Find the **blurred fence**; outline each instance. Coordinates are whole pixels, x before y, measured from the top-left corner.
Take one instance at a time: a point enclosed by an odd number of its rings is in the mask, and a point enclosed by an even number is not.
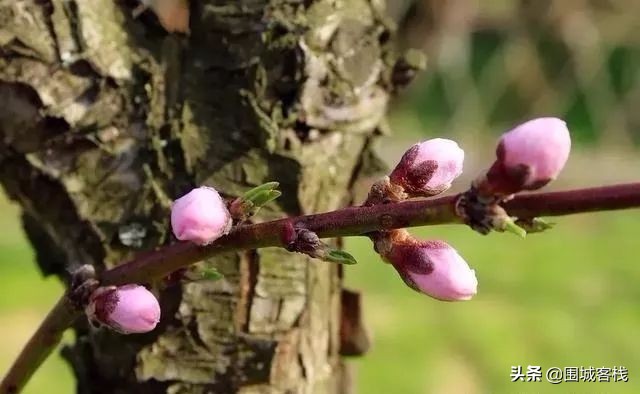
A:
[[[409,110],[417,115],[421,128],[470,135],[490,130],[497,133],[515,123],[534,116],[553,115],[566,118],[576,141],[589,143],[640,144],[640,0],[493,0],[489,1],[455,0],[432,0],[402,1],[388,0],[387,5],[390,15],[397,21],[403,46],[423,48],[428,55],[428,69],[396,103],[396,111]]]

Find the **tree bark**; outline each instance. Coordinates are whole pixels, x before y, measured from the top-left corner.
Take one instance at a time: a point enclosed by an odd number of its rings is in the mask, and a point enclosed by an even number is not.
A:
[[[213,185],[229,198],[266,181],[279,180],[284,196],[259,213],[257,220],[330,210],[350,203],[352,184],[372,167],[371,142],[378,132],[390,93],[389,32],[379,1],[353,0],[191,0],[190,35],[167,34],[149,10],[136,19],[131,16],[136,1],[90,0],[0,0],[0,180],[8,195],[23,206],[23,223],[43,272],[68,280],[68,272],[80,264],[93,264],[99,272],[142,251],[173,241],[168,221],[170,202],[196,185]],[[274,248],[254,251],[231,253],[200,263],[215,266],[225,277],[219,281],[178,281],[149,284],[160,294],[163,314],[159,327],[150,334],[125,336],[92,328],[83,320],[75,326],[77,341],[63,352],[74,368],[79,393],[299,393],[332,393],[344,391],[343,367],[339,357],[341,276],[338,267]]]

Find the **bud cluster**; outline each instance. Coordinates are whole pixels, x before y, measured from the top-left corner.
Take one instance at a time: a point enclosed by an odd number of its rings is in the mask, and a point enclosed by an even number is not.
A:
[[[527,233],[519,224],[534,231],[542,231],[549,228],[548,224],[536,218],[511,218],[500,204],[518,192],[539,189],[556,178],[568,159],[571,143],[568,129],[564,121],[556,118],[539,118],[521,124],[503,135],[499,142],[496,153],[497,158],[488,171],[474,182],[469,190],[458,197],[455,212],[474,229],[484,234],[492,231],[510,231],[523,236]],[[377,252],[396,269],[403,280],[409,287],[437,299],[446,301],[467,300],[476,294],[477,284],[475,273],[453,247],[440,240],[416,240],[404,229],[385,231],[380,231],[370,234]],[[372,186],[366,205],[371,205],[405,200],[409,198],[434,196],[448,189],[453,181],[462,173],[464,152],[454,141],[436,138],[415,145],[408,149],[390,175]]]
[[[487,172],[473,183],[470,189],[457,198],[456,213],[473,228],[482,233],[487,233],[492,230],[513,232],[523,235],[527,232],[519,224],[534,231],[542,231],[550,226],[536,218],[511,218],[500,204],[517,192],[538,189],[557,177],[568,158],[571,142],[565,122],[556,118],[538,118],[522,124],[501,136],[496,153],[496,159]],[[448,301],[468,300],[476,294],[478,282],[474,271],[453,247],[441,240],[417,240],[403,228],[369,233],[377,252],[396,269],[403,281],[411,288],[439,300]],[[372,187],[366,205],[381,204],[419,197],[432,197],[450,188],[453,181],[462,173],[465,153],[455,141],[439,138],[418,143],[410,147],[390,174]],[[229,232],[233,224],[247,219],[257,212],[262,206],[280,196],[277,182],[269,182],[254,188],[227,204],[217,191],[210,187],[198,187],[174,201],[171,211],[171,225],[175,238],[206,246]],[[160,320],[160,307],[157,299],[148,289],[138,285],[100,287],[95,279],[83,277],[75,292],[90,320],[122,333],[138,333],[151,331]],[[345,264],[355,264],[355,259],[346,252],[331,247],[320,240],[317,234],[303,227],[295,227],[291,222],[282,235],[287,249],[327,261]]]
[[[439,300],[448,301],[468,300],[476,294],[477,284],[475,273],[453,247],[443,241],[435,240],[424,241],[415,239],[404,229],[381,231],[370,234],[377,252],[394,267],[402,279],[410,288]],[[464,152],[453,140],[436,138],[416,144],[408,149],[390,175],[372,186],[367,204],[377,204],[417,197],[430,197],[441,193],[450,188],[454,180],[463,172]]]

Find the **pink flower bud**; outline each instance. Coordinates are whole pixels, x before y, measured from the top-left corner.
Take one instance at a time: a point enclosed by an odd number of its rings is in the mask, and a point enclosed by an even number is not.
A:
[[[91,321],[97,322],[123,334],[148,332],[154,329],[159,321],[161,313],[158,301],[152,293],[144,287],[136,284],[131,284],[118,287],[102,287],[95,290],[92,294],[88,305],[85,310],[88,317]]]
[[[408,194],[432,196],[441,193],[450,187],[453,180],[461,174],[463,169],[464,151],[452,140],[437,138],[414,145],[405,153],[396,167],[390,175],[390,183],[401,186]]]
[[[414,241],[405,243],[394,243],[386,257],[396,269],[405,283],[415,290],[440,300],[449,301],[469,300],[477,293],[477,281],[474,270],[471,270],[465,260],[458,254],[456,250],[443,241]]]
[[[174,235],[180,240],[188,240],[200,245],[205,245],[210,243],[227,233],[230,230],[232,222],[230,214],[224,201],[215,189],[208,187],[198,187],[174,202],[171,211],[171,224]]]
[[[564,166],[569,156],[571,144],[569,131],[564,121],[557,118],[547,117],[530,120],[516,127],[503,135],[500,140],[497,150],[497,159],[487,174],[487,180],[495,193],[510,194],[523,190],[534,190],[542,187],[557,177]]]

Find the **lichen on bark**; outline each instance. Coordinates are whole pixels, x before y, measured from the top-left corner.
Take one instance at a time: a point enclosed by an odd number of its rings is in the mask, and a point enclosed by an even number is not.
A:
[[[137,253],[172,240],[168,230],[169,201],[195,185],[213,185],[229,198],[265,181],[278,180],[284,193],[276,203],[261,211],[253,221],[335,209],[351,202],[350,187],[371,162],[370,145],[378,130],[388,99],[388,49],[385,45],[388,29],[378,1],[191,0],[190,36],[168,35],[149,11],[136,20],[130,15],[134,1],[88,0],[0,2],[0,49],[0,180],[8,194],[24,207],[25,227],[44,270],[65,278],[70,267],[87,262],[101,271]],[[343,367],[339,359],[340,275],[336,266],[273,248],[255,251],[229,253],[207,261],[225,275],[223,280],[181,282],[166,286],[150,284],[161,296],[164,316],[156,332],[138,336],[122,336],[89,327],[84,321],[76,324],[77,341],[64,351],[78,379],[78,392],[191,392],[340,392]],[[55,257],[53,266],[46,256]]]

